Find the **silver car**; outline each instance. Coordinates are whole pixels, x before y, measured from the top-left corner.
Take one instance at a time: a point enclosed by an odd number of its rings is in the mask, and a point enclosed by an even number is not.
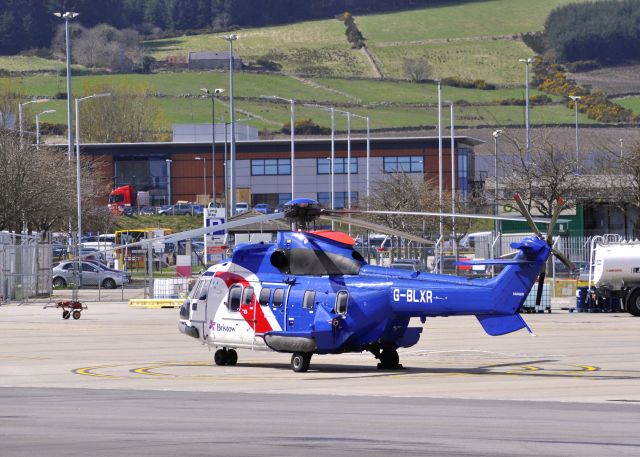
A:
[[[87,261],[81,262],[82,274],[82,286],[99,286],[106,289],[114,289],[123,285],[127,280],[125,273],[116,271],[102,269],[99,265]],[[53,268],[52,273],[52,285],[57,288],[65,287],[71,283],[79,283],[78,262],[68,261],[62,262]],[[74,262],[76,267],[74,272]]]

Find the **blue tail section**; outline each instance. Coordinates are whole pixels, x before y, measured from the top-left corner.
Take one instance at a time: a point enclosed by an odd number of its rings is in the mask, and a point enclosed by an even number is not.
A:
[[[503,316],[483,315],[476,315],[476,316],[486,333],[492,336],[497,336],[509,333],[525,328],[531,333],[534,334],[519,313],[518,314]]]

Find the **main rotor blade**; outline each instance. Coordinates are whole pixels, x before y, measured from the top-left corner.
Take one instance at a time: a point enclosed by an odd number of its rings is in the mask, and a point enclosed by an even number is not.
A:
[[[143,246],[150,243],[163,242],[176,242],[191,238],[199,237],[205,234],[238,227],[255,223],[259,223],[274,220],[285,218],[284,213],[273,213],[236,220],[222,224],[179,232],[174,234],[159,236],[160,237],[149,238],[136,242],[115,246],[114,248],[101,250],[98,252],[109,252]],[[95,252],[72,258],[77,259],[95,255]]]
[[[451,217],[464,218],[479,219],[500,220],[524,222],[529,220],[522,217],[494,216],[490,215],[469,214],[459,213],[422,212],[394,211],[370,210],[337,210],[330,213],[334,215],[353,214],[393,215],[419,216],[442,217]],[[531,219],[537,223],[549,224],[552,220],[544,218]]]
[[[525,218],[527,222],[528,222],[534,233],[540,237],[542,237],[541,233],[537,227],[534,220],[524,204],[520,195],[516,194],[514,198],[522,214]]]
[[[416,242],[426,244],[432,245],[436,244],[432,240],[428,240],[399,230],[393,229],[383,225],[357,219],[346,217],[337,217],[326,215],[322,215],[321,218],[336,222],[354,225],[379,232],[397,236]]]

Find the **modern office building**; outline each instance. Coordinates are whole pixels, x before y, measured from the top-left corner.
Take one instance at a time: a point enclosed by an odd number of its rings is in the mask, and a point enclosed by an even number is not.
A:
[[[149,191],[154,205],[180,201],[194,201],[197,195],[211,194],[213,182],[212,143],[173,143],[89,144],[81,146],[84,157],[91,157],[106,177],[111,177],[113,187],[131,183],[138,190]],[[268,203],[274,205],[292,198],[291,171],[294,166],[294,198],[305,197],[315,199],[328,206],[331,200],[331,139],[297,139],[295,143],[295,163],[291,163],[291,142],[287,139],[252,141],[237,141],[236,177],[239,201],[250,200],[249,204]],[[368,165],[368,180],[371,188],[388,173],[406,172],[434,182],[437,187],[439,176],[439,150],[437,137],[407,137],[371,138],[368,159],[366,138],[351,138],[349,163],[349,142],[343,138],[335,140],[334,187],[335,208],[347,207],[350,168],[350,186],[352,205],[356,207],[359,198],[366,195]],[[470,192],[474,177],[473,147],[482,142],[472,137],[458,136],[454,138],[456,188],[464,195]],[[229,180],[224,171],[231,166],[228,159],[229,146],[224,141],[215,143],[215,183],[217,199],[222,200],[228,190]],[[450,138],[443,138],[442,154],[443,186],[445,190],[451,188],[451,155]]]

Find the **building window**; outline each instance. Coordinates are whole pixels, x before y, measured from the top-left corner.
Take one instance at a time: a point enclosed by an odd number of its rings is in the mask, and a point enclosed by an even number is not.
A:
[[[335,192],[334,197],[335,209],[342,209],[348,207],[347,196],[347,192]],[[317,199],[320,204],[327,208],[331,208],[331,192],[317,192]],[[358,192],[351,191],[351,202],[352,206],[357,206],[358,198]]]
[[[252,194],[252,206],[261,203],[266,203],[272,206],[272,208],[276,208],[280,203],[285,203],[291,200],[291,193],[271,193],[267,194]]]
[[[330,174],[331,172],[331,158],[317,158],[317,175]],[[347,174],[347,158],[334,158],[334,174]],[[351,156],[351,167],[350,174],[358,174],[358,163],[357,158]]]
[[[457,154],[457,192],[459,192],[463,199],[467,199],[469,192],[469,156],[471,152],[470,148],[459,147]]]
[[[291,175],[291,168],[290,159],[257,159],[255,160],[251,160],[251,172],[252,176],[277,175]]]
[[[395,156],[393,157],[384,157],[383,161],[385,173],[423,173],[423,156]]]

